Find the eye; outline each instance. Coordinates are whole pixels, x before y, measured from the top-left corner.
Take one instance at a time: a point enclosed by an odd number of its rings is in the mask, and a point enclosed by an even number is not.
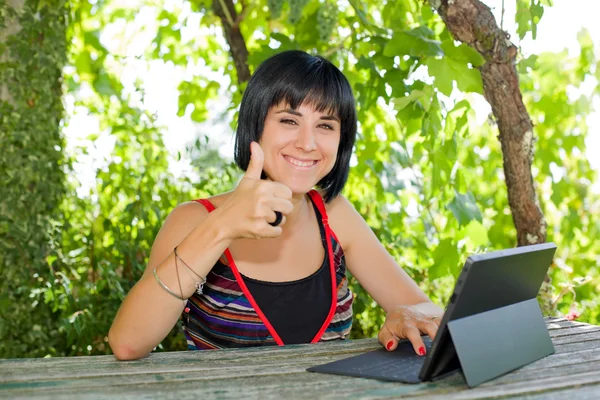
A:
[[[280,122],[286,124],[293,125],[297,125],[296,121],[292,119],[281,119]]]
[[[321,124],[320,126],[325,128],[326,129],[330,130],[334,130],[334,129],[333,125],[329,124]]]

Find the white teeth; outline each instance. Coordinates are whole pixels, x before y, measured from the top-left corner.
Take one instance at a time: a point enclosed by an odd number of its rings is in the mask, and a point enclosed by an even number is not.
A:
[[[292,164],[301,167],[309,167],[315,164],[317,162],[315,161],[301,161],[290,157],[286,157],[286,160]]]

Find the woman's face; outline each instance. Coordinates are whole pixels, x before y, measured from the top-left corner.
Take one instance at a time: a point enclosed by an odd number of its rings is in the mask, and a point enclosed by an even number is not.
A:
[[[270,109],[265,120],[264,129],[259,143],[264,153],[264,171],[268,177],[289,187],[294,194],[304,194],[311,190],[316,184],[332,170],[335,165],[340,138],[340,122],[338,118],[327,111],[321,112],[315,111],[311,104],[303,104],[293,111],[288,105],[283,103]]]

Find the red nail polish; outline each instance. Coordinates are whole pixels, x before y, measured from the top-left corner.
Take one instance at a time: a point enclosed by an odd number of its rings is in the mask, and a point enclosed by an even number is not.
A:
[[[393,346],[393,340],[389,340],[391,341],[388,341],[386,345],[386,348],[389,352]]]
[[[185,307],[184,311],[185,313],[189,313],[190,309],[189,307]]]
[[[420,347],[418,351],[421,356],[425,355],[425,349],[424,347]]]

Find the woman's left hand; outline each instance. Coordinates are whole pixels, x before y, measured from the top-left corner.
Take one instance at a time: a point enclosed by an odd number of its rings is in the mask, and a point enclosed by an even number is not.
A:
[[[433,340],[437,332],[441,319],[441,315],[428,315],[419,310],[419,305],[399,306],[387,314],[386,320],[379,333],[378,338],[379,342],[389,351],[395,350],[400,339],[408,339],[411,343],[416,353],[422,356],[426,354],[426,349],[420,334],[427,334]]]

